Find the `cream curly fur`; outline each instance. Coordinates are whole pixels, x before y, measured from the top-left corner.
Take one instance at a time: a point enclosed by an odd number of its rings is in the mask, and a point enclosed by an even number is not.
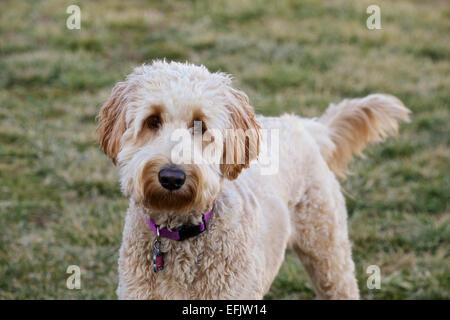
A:
[[[320,119],[303,119],[294,115],[285,115],[278,118],[255,117],[245,94],[231,87],[231,77],[222,73],[210,73],[205,67],[171,62],[157,61],[135,69],[124,82],[118,83],[100,112],[98,131],[100,144],[107,155],[119,166],[123,193],[131,200],[126,215],[119,261],[119,284],[117,292],[120,299],[261,299],[269,289],[283,261],[286,247],[290,247],[297,253],[310,277],[319,298],[332,299],[358,299],[359,295],[348,236],[345,201],[335,175],[344,176],[346,166],[353,154],[359,154],[367,143],[378,142],[397,130],[397,120],[408,120],[409,111],[396,97],[376,93],[361,99],[345,100],[337,105],[331,105]],[[243,129],[280,129],[279,172],[272,175],[261,175],[258,163],[253,161],[257,153],[245,149],[245,142],[236,145],[234,149],[247,155],[248,161],[242,164],[180,165],[187,174],[186,185],[170,196],[159,186],[156,175],[160,169],[171,162],[170,153],[175,143],[169,138],[176,128],[189,128],[195,117],[201,117],[207,127],[222,131],[228,128]],[[152,245],[156,237],[144,221],[146,214],[162,227],[175,228],[186,223],[200,223],[202,214],[210,209],[214,201],[216,206],[206,232],[182,242],[162,238],[162,250],[165,255],[165,270],[155,274],[152,265]],[[148,127],[150,117],[157,117],[158,123]]]

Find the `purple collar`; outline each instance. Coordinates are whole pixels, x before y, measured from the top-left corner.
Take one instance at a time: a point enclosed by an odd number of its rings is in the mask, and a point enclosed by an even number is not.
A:
[[[206,224],[215,208],[215,204],[214,203],[210,211],[202,215],[202,222],[197,225],[183,225],[175,230],[171,230],[166,228],[159,229],[159,226],[147,216],[145,217],[148,225],[157,236],[159,230],[159,236],[167,238],[174,240],[180,241],[196,236],[200,234],[206,230]]]

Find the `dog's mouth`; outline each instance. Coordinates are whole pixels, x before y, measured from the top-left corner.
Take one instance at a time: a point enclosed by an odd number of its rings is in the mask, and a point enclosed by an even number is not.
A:
[[[175,191],[169,191],[153,188],[152,188],[150,183],[144,187],[144,192],[143,205],[151,210],[164,211],[173,211],[182,213],[191,211],[195,203],[196,194],[194,190],[190,187],[185,187],[182,189]]]

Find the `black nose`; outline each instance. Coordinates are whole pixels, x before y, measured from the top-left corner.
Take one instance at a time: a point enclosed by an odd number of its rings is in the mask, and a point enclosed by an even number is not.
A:
[[[185,181],[186,177],[185,173],[180,169],[176,168],[163,168],[158,174],[159,181],[162,186],[166,189],[171,191],[174,190],[181,188]]]

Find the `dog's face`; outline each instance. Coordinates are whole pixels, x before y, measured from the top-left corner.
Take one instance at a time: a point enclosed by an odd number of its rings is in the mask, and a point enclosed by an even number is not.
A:
[[[110,97],[100,110],[98,130],[99,142],[104,151],[120,169],[122,191],[136,202],[153,211],[162,212],[186,213],[193,210],[204,211],[215,199],[220,190],[222,179],[235,179],[259,153],[259,126],[245,94],[232,88],[230,77],[222,73],[210,73],[206,68],[187,64],[159,62],[137,68],[126,79],[115,86]],[[183,155],[186,148],[190,150],[189,161],[175,161],[174,156],[181,145]],[[230,137],[229,133],[237,131],[246,132],[246,135],[235,135]],[[220,161],[211,161],[211,154]]]

